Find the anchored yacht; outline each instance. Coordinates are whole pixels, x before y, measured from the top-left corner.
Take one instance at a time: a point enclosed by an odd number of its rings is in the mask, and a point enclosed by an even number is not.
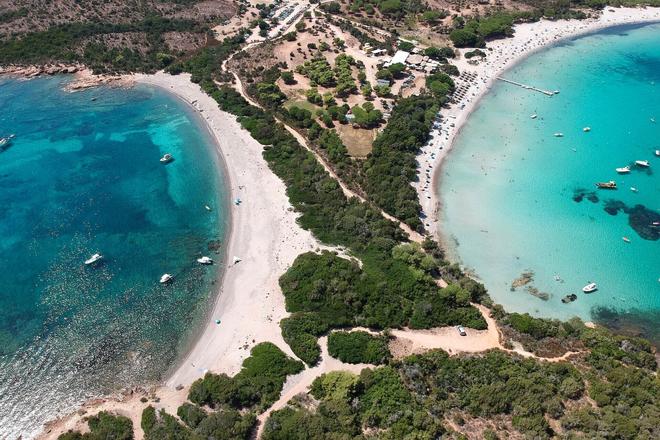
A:
[[[213,264],[213,260],[209,257],[208,256],[204,256],[202,257],[197,259],[196,261],[201,264],[205,265],[209,265]]]
[[[583,287],[582,291],[585,293],[591,293],[597,290],[597,284],[595,283],[590,283]]]
[[[86,260],[84,262],[85,265],[91,265],[97,262],[102,259],[103,259],[103,256],[101,254],[97,253],[96,253]]]

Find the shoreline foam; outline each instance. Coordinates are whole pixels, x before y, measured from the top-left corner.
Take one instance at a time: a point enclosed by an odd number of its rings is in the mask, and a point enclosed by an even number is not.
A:
[[[460,132],[469,117],[479,106],[483,97],[490,91],[497,78],[534,53],[565,41],[614,27],[639,24],[650,24],[660,21],[660,8],[615,8],[607,7],[599,17],[582,20],[542,21],[515,25],[513,37],[494,41],[488,43],[486,60],[476,65],[469,64],[463,54],[473,49],[460,49],[462,57],[453,62],[461,72],[476,73],[477,77],[472,83],[464,100],[454,104],[448,109],[441,109],[442,120],[440,128],[432,130],[433,140],[423,147],[417,158],[421,177],[426,169],[430,169],[432,175],[429,186],[425,189],[423,180],[412,183],[417,191],[425,218],[424,223],[429,233],[442,243],[451,259],[460,263],[460,259],[450,239],[443,234],[441,222],[442,208],[439,196],[441,172]],[[454,127],[444,128],[449,124],[454,124]],[[433,152],[435,157],[430,157]]]

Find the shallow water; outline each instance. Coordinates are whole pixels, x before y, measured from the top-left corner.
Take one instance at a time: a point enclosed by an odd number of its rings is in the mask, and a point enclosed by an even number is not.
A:
[[[466,123],[441,173],[439,193],[442,205],[442,232],[460,261],[484,282],[492,297],[508,309],[548,317],[567,318],[575,315],[635,329],[659,342],[660,294],[660,228],[651,228],[651,222],[660,220],[660,160],[653,151],[660,148],[660,25],[656,25],[620,27],[564,42],[529,57],[502,76],[547,90],[560,90],[560,94],[550,97],[504,83],[495,84]],[[511,282],[528,269],[534,273],[532,286],[550,296],[545,302],[522,288],[511,292]],[[651,168],[632,167],[632,173],[619,176],[614,170],[637,160],[650,160]],[[619,190],[597,190],[594,182],[616,180]],[[580,289],[591,280],[597,282],[600,290],[587,296]],[[578,294],[577,302],[562,305],[561,298],[570,293]],[[564,133],[564,137],[554,137],[555,132]]]
[[[25,81],[0,79],[0,135],[16,133],[15,142],[0,155],[0,389],[0,438],[32,438],[46,419],[75,407],[82,401],[106,391],[159,379],[184,351],[211,301],[219,266],[201,267],[193,261],[201,255],[215,255],[208,246],[223,238],[226,219],[224,207],[225,191],[211,137],[201,121],[185,104],[163,91],[141,85],[129,90],[102,88],[72,93],[62,91],[63,77]],[[84,267],[83,261],[98,251],[106,257],[97,267]],[[167,287],[157,282],[165,271],[175,275],[175,282]],[[168,151],[176,160],[164,167],[158,159]]]

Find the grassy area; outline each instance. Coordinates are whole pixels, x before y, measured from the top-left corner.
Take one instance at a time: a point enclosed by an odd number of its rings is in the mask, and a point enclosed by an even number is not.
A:
[[[307,110],[315,114],[316,110],[321,108],[311,103],[305,99],[299,100],[291,99],[282,104],[285,108],[289,109],[294,106]]]
[[[366,129],[356,129],[349,125],[336,124],[336,129],[349,154],[353,157],[362,158],[366,157],[372,151],[372,145],[377,133],[375,129],[368,130]]]

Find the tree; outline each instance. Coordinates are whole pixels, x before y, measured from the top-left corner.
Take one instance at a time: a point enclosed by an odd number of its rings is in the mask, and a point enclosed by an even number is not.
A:
[[[400,78],[407,67],[402,63],[396,63],[391,65],[387,68],[391,73],[394,78]]]
[[[377,85],[372,88],[378,97],[387,97],[390,95],[391,89],[389,86],[383,85]]]
[[[370,83],[368,82],[367,82],[362,86],[361,91],[362,95],[367,99],[371,97],[372,93],[372,88]]]
[[[442,19],[448,16],[448,15],[447,11],[430,10],[426,10],[422,15],[422,20],[428,23],[429,23],[433,24]]]
[[[483,38],[478,35],[474,32],[464,29],[456,29],[450,33],[450,38],[455,47],[463,48],[464,47],[485,47],[485,42]]]
[[[414,44],[407,41],[400,41],[398,45],[398,49],[403,51],[410,52],[415,48]]]
[[[285,84],[289,85],[296,84],[297,82],[294,77],[294,76],[293,72],[287,71],[283,71],[280,75],[283,80]]]
[[[363,128],[372,128],[378,125],[382,120],[382,111],[375,109],[373,103],[369,102],[365,102],[361,108],[359,105],[352,107],[351,111],[354,116],[353,123]]]
[[[454,58],[455,55],[453,50],[447,47],[442,47],[440,48],[431,46],[425,49],[423,54],[429,57],[438,61],[445,61],[449,58]]]

